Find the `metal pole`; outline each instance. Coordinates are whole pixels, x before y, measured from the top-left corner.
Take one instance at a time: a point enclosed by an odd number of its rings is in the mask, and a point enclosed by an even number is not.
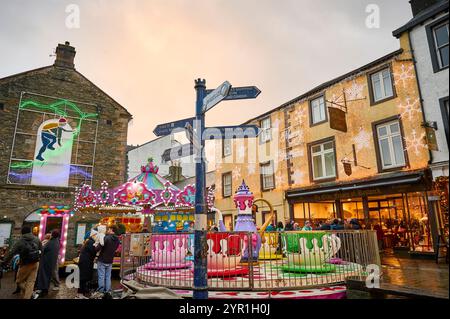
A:
[[[194,255],[194,282],[193,299],[208,299],[207,263],[207,246],[206,237],[207,219],[205,199],[205,163],[203,154],[205,143],[202,136],[205,125],[205,117],[203,111],[203,102],[206,92],[206,81],[201,79],[195,80],[196,98],[196,121],[195,125],[197,142],[200,147],[196,149],[196,183],[195,206],[195,220]]]

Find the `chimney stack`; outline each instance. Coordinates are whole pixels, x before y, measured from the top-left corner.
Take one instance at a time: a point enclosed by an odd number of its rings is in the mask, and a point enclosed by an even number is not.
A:
[[[74,69],[74,60],[76,53],[75,48],[71,46],[70,47],[70,42],[66,41],[65,44],[58,44],[58,46],[56,49],[56,59],[54,64],[55,66],[67,68]]]
[[[443,0],[409,0],[410,3],[412,11],[414,17],[418,14],[426,9],[431,6]]]

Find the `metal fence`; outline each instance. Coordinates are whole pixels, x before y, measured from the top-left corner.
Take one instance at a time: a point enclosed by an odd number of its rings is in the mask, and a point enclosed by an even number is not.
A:
[[[365,276],[367,265],[376,265],[380,267],[380,259],[376,235],[375,231],[323,231],[293,232],[267,232],[262,235],[242,232],[212,232],[207,234],[207,246],[202,252],[207,253],[209,290],[288,290],[342,284],[347,276]],[[122,239],[121,276],[125,279],[132,279],[149,286],[161,286],[177,289],[192,289],[193,285],[194,233],[176,233],[172,234],[127,234]]]

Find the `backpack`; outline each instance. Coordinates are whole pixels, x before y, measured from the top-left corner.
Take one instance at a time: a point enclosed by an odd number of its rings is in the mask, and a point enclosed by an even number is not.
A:
[[[24,240],[24,247],[21,253],[20,254],[20,259],[22,264],[30,264],[38,262],[40,260],[41,252],[38,243],[35,241]]]

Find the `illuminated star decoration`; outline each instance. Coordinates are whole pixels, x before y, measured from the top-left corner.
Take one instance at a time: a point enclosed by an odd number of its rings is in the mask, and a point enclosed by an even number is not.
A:
[[[306,112],[305,108],[300,108],[293,112],[293,118],[292,116],[293,121],[293,125],[301,125],[303,124],[306,117]]]
[[[414,102],[411,102],[411,98],[409,97],[408,97],[405,104],[401,104],[397,107],[400,109],[400,116],[403,120],[407,115],[409,117],[409,121],[411,121],[413,117],[414,113],[421,113],[419,102],[419,99],[414,100]]]
[[[418,137],[415,129],[413,129],[411,135],[413,136],[410,138],[406,137],[404,138],[407,146],[405,150],[414,150],[414,154],[417,156],[420,155],[420,150],[422,149],[426,149],[429,147],[428,146],[425,142],[425,138],[426,134],[424,133],[423,133]]]
[[[298,169],[296,169],[292,175],[291,176],[291,177],[293,184],[301,184],[302,181],[304,177],[305,173],[302,171]]]
[[[364,86],[365,85],[356,83],[356,81],[353,81],[352,85],[349,88],[345,89],[346,98],[350,100],[359,99],[363,98],[363,92]]]
[[[355,144],[356,151],[359,151],[367,147],[369,147],[370,139],[371,135],[361,127],[359,132],[353,139],[353,140]]]
[[[401,66],[401,71],[398,73],[394,73],[395,83],[397,85],[401,82],[403,86],[403,88],[406,88],[406,84],[410,79],[414,79],[414,75],[413,73],[414,67],[413,65],[409,65],[407,68],[403,63]]]

